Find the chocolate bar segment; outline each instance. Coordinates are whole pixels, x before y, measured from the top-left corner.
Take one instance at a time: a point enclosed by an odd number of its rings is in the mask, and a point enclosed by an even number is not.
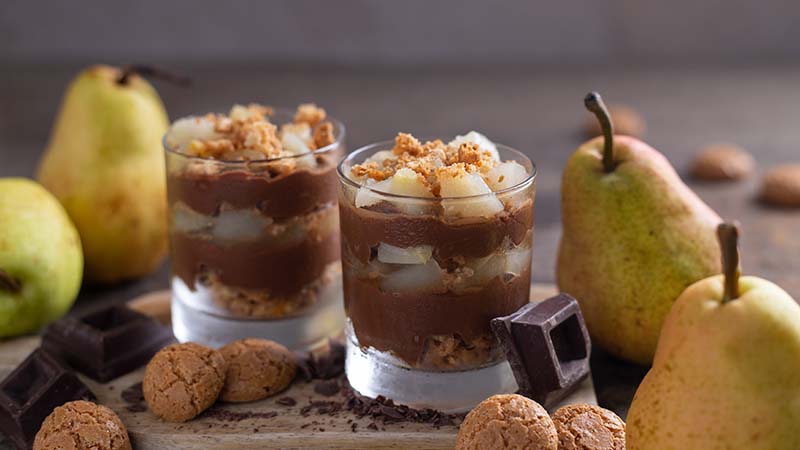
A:
[[[82,399],[90,400],[95,397],[92,393],[77,377],[74,373],[66,369],[55,359],[39,348],[32,353],[0,383],[0,431],[6,436],[20,449],[29,449],[44,419],[51,413],[54,408],[70,401]]]
[[[78,371],[100,382],[105,382],[126,374],[144,365],[158,350],[175,341],[171,329],[146,316],[123,305],[115,305],[78,317],[66,317],[50,325],[45,332],[42,342],[42,347]]]
[[[562,399],[571,392],[590,373],[589,362],[591,343],[580,309],[576,300],[564,293],[541,302],[528,304],[510,315],[493,319],[491,323],[493,331],[504,349],[520,389],[520,393],[548,407]]]

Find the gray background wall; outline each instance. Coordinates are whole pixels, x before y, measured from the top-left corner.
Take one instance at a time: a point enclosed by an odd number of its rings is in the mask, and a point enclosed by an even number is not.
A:
[[[282,0],[268,1],[246,0],[129,0],[125,2],[102,0],[71,1],[3,0],[0,4],[0,62],[47,63],[70,61],[223,61],[367,64],[471,63],[475,62],[572,65],[622,64],[748,64],[792,61],[800,55],[800,2],[793,0],[632,0],[488,1],[470,0],[456,1]]]

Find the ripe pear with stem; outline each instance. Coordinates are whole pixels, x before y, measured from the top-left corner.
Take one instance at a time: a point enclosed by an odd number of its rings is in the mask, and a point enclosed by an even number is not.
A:
[[[157,92],[139,73],[158,74],[148,68],[135,66],[123,69],[97,65],[82,71],[70,85],[64,98],[46,151],[40,163],[37,177],[63,204],[79,231],[85,256],[85,278],[91,282],[110,283],[141,277],[157,268],[167,253],[166,178],[162,138],[168,127],[167,114]]]
[[[740,277],[737,224],[720,224],[718,233],[721,247],[724,274],[710,277],[693,284],[679,297],[665,322],[652,368],[636,392],[628,417],[627,428],[627,450],[705,450],[728,449],[767,450],[797,450],[800,445],[800,307],[781,287],[766,280],[750,276]]]
[[[632,137],[615,135],[612,121],[599,94],[592,92],[585,99],[585,106],[597,116],[604,134],[580,146],[567,163],[562,180],[562,233],[557,264],[557,283],[560,290],[572,295],[579,301],[593,341],[617,357],[640,364],[651,364],[662,323],[674,301],[687,286],[698,280],[719,272],[719,252],[715,239],[715,227],[722,219],[684,184],[674,169],[663,155],[645,143]]]

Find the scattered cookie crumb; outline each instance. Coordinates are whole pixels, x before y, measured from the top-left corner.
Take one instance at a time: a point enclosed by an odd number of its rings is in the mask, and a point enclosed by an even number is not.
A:
[[[585,404],[578,404],[562,407],[553,414],[552,418],[558,433],[559,445],[559,450],[625,450],[625,433],[626,427],[625,422],[614,413],[601,407]]]
[[[287,348],[275,342],[261,339],[243,339],[229,343],[220,350],[227,364],[226,380],[220,397],[223,401],[232,402],[247,402],[259,400],[276,394],[284,390],[288,387],[295,376],[297,368],[293,355]]]
[[[117,415],[107,407],[86,401],[73,401],[58,407],[45,419],[34,440],[33,450],[71,449],[80,450],[84,449],[101,450],[128,450],[132,448],[128,434],[124,425]]]
[[[760,197],[763,202],[774,206],[794,208],[800,207],[800,164],[789,164],[776,167],[768,171],[763,178]]]
[[[646,123],[641,114],[631,107],[624,105],[612,105],[608,107],[614,126],[615,134],[626,135],[639,138],[643,137],[646,131]],[[602,135],[602,130],[596,118],[593,116],[588,118],[584,126],[586,136],[591,138]]]
[[[755,169],[755,162],[751,154],[739,146],[731,144],[715,144],[706,147],[697,154],[691,165],[690,170],[692,177],[702,180],[711,181],[738,180],[746,178],[752,174]]]
[[[225,381],[226,363],[221,353],[213,349],[194,343],[172,344],[158,352],[146,367],[143,383],[143,391],[144,397],[151,411],[163,420],[171,422],[184,422],[192,419],[212,405],[220,394]]]
[[[467,416],[460,428],[456,443],[456,450],[483,450],[487,449],[498,450],[558,450],[558,437],[555,426],[545,409],[534,401],[519,395],[496,395],[485,400],[473,409]]]

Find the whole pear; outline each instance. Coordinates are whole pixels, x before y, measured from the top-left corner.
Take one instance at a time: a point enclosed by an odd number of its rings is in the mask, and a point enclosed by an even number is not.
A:
[[[638,389],[628,415],[627,450],[706,450],[729,449],[765,450],[797,450],[800,446],[800,307],[782,288],[756,276],[739,278],[736,254],[736,227],[726,224],[721,226],[721,241],[730,251],[725,251],[725,274],[704,279],[688,287],[678,299],[664,324],[653,366]]]
[[[0,178],[0,338],[14,336],[31,332],[65,314],[73,303],[81,286],[83,259],[79,235],[64,209],[54,196],[34,181],[22,178]]]
[[[715,238],[715,229],[722,219],[686,186],[664,156],[640,140],[630,137],[613,135],[613,126],[598,94],[592,92],[586,99],[587,107],[599,116],[605,134],[582,145],[568,161],[562,179],[562,233],[557,263],[557,283],[560,290],[574,296],[579,302],[593,341],[617,357],[640,364],[651,364],[663,320],[682,291],[693,282],[719,272],[719,252]]]
[[[98,65],[85,70],[76,77],[68,88],[38,172],[38,180],[61,201],[78,229],[82,241],[86,264],[86,279],[94,282],[109,283],[140,277],[154,270],[164,258],[167,250],[166,188],[163,150],[161,140],[168,127],[168,118],[158,94],[148,82],[139,76],[113,67]]]

